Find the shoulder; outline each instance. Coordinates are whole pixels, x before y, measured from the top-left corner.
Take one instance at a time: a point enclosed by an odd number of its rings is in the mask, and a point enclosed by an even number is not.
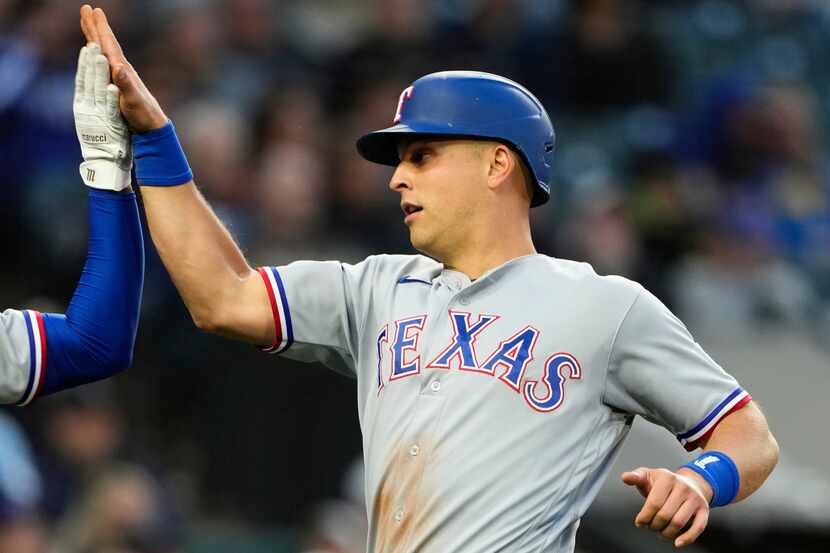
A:
[[[431,258],[421,255],[385,254],[371,255],[355,267],[362,265],[362,270],[370,275],[374,280],[397,282],[400,278],[409,277],[415,279],[430,281],[441,272],[443,265]]]
[[[642,285],[625,277],[616,275],[598,275],[590,263],[557,258],[544,255],[534,256],[533,263],[542,271],[542,276],[552,284],[567,287],[573,287],[579,290],[580,295],[597,296],[616,296],[628,299],[632,302],[644,289]]]
[[[576,318],[590,321],[596,332],[613,334],[622,322],[643,291],[642,285],[625,277],[614,275],[599,275],[589,263],[556,258],[538,254],[523,264],[520,282],[535,294],[547,309],[559,311],[565,309]]]

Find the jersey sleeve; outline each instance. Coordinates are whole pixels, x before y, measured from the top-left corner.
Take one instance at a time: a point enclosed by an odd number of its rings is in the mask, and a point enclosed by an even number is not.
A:
[[[725,416],[743,406],[751,400],[750,395],[708,355],[692,337],[681,321],[650,292],[641,290],[619,326],[611,348],[604,401],[613,408],[641,416],[672,431],[687,450],[695,449],[701,440],[708,436]]]
[[[0,313],[0,403],[24,405],[28,403],[35,397],[42,386],[45,374],[47,345],[42,314],[32,310],[19,311],[10,309]]]
[[[319,361],[333,369],[349,375],[355,375],[355,361],[358,357],[358,336],[365,320],[367,300],[363,298],[371,288],[370,282],[371,258],[355,265],[333,261],[298,261],[281,267],[262,267],[257,269],[264,280],[273,314],[276,338],[274,344],[261,348],[264,352],[284,354],[288,357],[302,361]]]

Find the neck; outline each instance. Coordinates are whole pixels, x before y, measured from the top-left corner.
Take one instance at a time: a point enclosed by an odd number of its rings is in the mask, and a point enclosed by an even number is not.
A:
[[[446,268],[464,273],[472,280],[478,278],[488,271],[518,257],[537,253],[530,234],[529,221],[527,224],[511,226],[504,228],[491,224],[487,226],[490,231],[471,238],[465,245],[449,255],[438,258],[444,263]]]

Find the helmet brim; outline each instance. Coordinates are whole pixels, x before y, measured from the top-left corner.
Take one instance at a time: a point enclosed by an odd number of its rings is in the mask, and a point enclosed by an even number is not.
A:
[[[399,152],[399,146],[403,140],[413,140],[416,138],[460,138],[483,139],[488,138],[478,135],[470,135],[466,133],[454,132],[446,125],[419,125],[417,129],[405,124],[398,124],[391,127],[368,133],[357,140],[356,147],[361,156],[369,161],[390,166],[397,166],[400,161]]]

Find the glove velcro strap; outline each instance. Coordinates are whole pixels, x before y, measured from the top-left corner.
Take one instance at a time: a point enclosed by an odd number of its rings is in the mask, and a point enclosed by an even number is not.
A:
[[[737,494],[740,486],[740,477],[737,467],[730,457],[719,451],[707,451],[694,460],[682,466],[692,470],[701,475],[710,485],[714,492],[710,505],[714,507],[723,506],[732,502]]]
[[[161,128],[144,133],[132,135],[132,144],[136,167],[136,176],[139,184],[149,186],[173,186],[187,183],[193,179],[193,175],[177,136],[172,122],[168,120],[168,124]]]
[[[114,162],[106,160],[93,160],[80,163],[80,174],[83,181],[88,187],[104,190],[110,190],[118,192],[129,188],[131,183],[131,174],[129,169],[124,169]]]

